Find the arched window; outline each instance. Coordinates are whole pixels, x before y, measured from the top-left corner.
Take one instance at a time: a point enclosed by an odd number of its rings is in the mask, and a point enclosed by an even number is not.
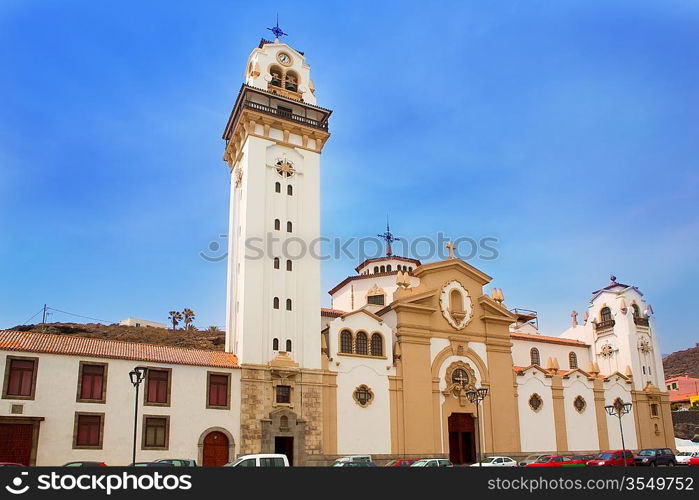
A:
[[[411,265],[409,268],[408,266],[408,271],[411,272],[413,271],[413,269]]]
[[[603,307],[601,310],[601,321],[603,322],[607,322],[612,320],[612,315],[611,311],[609,307]]]
[[[385,266],[383,265],[381,266],[380,267],[380,272],[383,273],[385,272]]]
[[[577,356],[575,352],[570,352],[569,355],[569,367],[571,370],[579,368],[578,367]]]
[[[368,355],[368,341],[366,333],[362,332],[358,332],[356,336],[356,354],[364,355]]]
[[[530,351],[530,356],[531,364],[534,365],[540,365],[540,357],[539,350],[536,348],[532,348]]]
[[[392,268],[392,267],[389,263],[386,268],[387,272],[391,272]]]
[[[289,428],[289,421],[288,416],[284,415],[283,414],[280,418],[280,430],[288,430]]]
[[[286,302],[286,309],[287,311],[291,311],[292,309],[292,301],[291,299],[287,299]]]
[[[292,271],[292,269],[293,263],[292,265],[292,260],[288,259],[286,262],[286,270],[288,271]]]
[[[292,196],[293,194],[293,186],[289,185],[287,187],[287,195]]]
[[[274,269],[279,269],[280,267],[280,259],[277,257],[275,257],[274,260]]]
[[[383,340],[381,335],[377,333],[373,333],[371,337],[371,356],[383,356]]]
[[[276,230],[280,230],[280,221],[279,219],[275,219],[274,222],[274,229]]]
[[[274,338],[273,341],[273,349],[274,351],[278,351],[279,349],[279,340],[278,338]]]
[[[345,353],[352,353],[352,336],[351,332],[347,330],[343,330],[340,335],[340,352]]]
[[[296,73],[292,71],[288,71],[285,76],[285,88],[291,91],[296,92],[298,88],[299,79]]]
[[[380,267],[376,266],[374,268],[374,273],[378,273],[379,272],[379,268]]]
[[[270,68],[270,72],[271,78],[270,85],[281,87],[282,83],[283,72],[281,68],[277,66],[273,66]]]
[[[640,318],[641,316],[640,308],[636,303],[632,304],[632,313],[634,318]]]
[[[278,297],[274,297],[273,302],[273,308],[275,309],[279,309],[279,299]]]
[[[645,376],[646,373],[646,367],[644,366],[642,366],[642,371]]]
[[[290,221],[288,221],[286,231],[290,233],[292,232],[292,222]]]
[[[291,352],[292,350],[292,341],[289,339],[287,339],[286,342],[286,352]]]
[[[275,185],[275,191],[276,193],[280,193],[281,191],[281,186],[280,182],[276,182]]]

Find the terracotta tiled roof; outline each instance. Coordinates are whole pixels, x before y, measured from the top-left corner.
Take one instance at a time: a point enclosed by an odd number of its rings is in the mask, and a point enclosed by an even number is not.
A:
[[[321,308],[321,316],[334,317],[338,317],[346,313],[346,311],[328,308]]]
[[[238,360],[234,354],[218,351],[157,345],[141,343],[70,336],[6,330],[0,332],[0,350],[70,355],[176,364],[225,368],[234,368],[238,366]]]
[[[565,345],[584,347],[588,347],[588,344],[577,340],[555,337],[531,334],[517,333],[513,332],[510,335],[513,340],[523,340],[537,342]]]

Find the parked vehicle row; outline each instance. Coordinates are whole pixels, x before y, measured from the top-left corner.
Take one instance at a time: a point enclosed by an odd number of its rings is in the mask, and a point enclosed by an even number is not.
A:
[[[545,454],[532,454],[518,462],[508,456],[489,456],[471,465],[473,467],[571,467],[598,466],[673,466],[678,465],[699,466],[699,451],[680,452],[676,456],[670,448],[650,448],[640,450],[635,454],[629,450],[611,450],[602,452],[596,455],[589,454],[569,455]],[[239,457],[235,460],[226,464],[225,467],[290,467],[290,462],[285,454],[254,454]],[[453,467],[452,461],[442,458],[429,458],[407,457],[394,459],[385,464],[389,467]],[[181,459],[168,458],[145,462],[136,462],[129,465],[131,467],[197,467],[196,461],[192,459]],[[344,456],[339,458],[331,465],[335,467],[376,467],[371,454]],[[107,467],[106,463],[99,461],[72,461],[63,465],[67,467]],[[22,463],[0,463],[0,467],[24,466]]]

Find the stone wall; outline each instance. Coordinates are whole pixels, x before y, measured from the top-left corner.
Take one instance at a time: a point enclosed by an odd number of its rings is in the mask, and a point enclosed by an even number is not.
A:
[[[691,439],[699,442],[699,411],[676,411],[672,413],[672,417],[675,437],[682,439]]]

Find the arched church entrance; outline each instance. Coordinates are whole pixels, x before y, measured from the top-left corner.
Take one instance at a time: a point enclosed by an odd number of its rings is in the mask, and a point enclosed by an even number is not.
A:
[[[305,461],[305,435],[306,421],[300,418],[292,411],[286,408],[280,408],[270,413],[268,419],[262,419],[262,453],[281,453],[286,455],[289,461],[290,465],[303,465]]]
[[[472,415],[467,413],[452,413],[448,418],[449,455],[451,463],[460,464],[475,462],[476,458],[475,447],[475,423]]]
[[[229,439],[223,432],[217,431],[213,431],[206,434],[203,441],[202,464],[203,466],[214,467],[222,466],[229,462]]]

